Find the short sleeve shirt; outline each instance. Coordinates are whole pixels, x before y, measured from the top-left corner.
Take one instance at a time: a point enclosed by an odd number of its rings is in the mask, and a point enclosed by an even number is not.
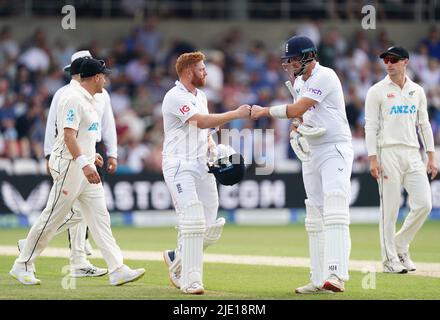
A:
[[[189,123],[189,119],[196,114],[208,114],[207,99],[205,93],[197,88],[196,95],[188,91],[182,83],[176,80],[176,85],[166,93],[162,105],[162,109],[164,125],[164,136],[163,155],[164,159],[170,157],[191,160],[202,160],[206,159],[208,144],[207,135],[208,137],[208,129],[200,129],[194,124]]]
[[[73,159],[64,141],[64,128],[70,128],[78,132],[76,138],[82,154],[86,156],[92,164],[94,163],[96,150],[95,149],[96,142],[100,134],[100,124],[98,114],[95,108],[95,98],[81,86],[77,86],[72,90],[68,90],[60,99],[60,107],[57,116],[57,123],[59,128],[59,132],[54,144],[53,153],[67,159]]]
[[[341,83],[337,75],[332,69],[322,66],[317,62],[311,75],[305,82],[301,76],[296,79],[294,85],[294,89],[296,96],[296,100],[306,97],[314,100],[318,102],[303,114],[303,122],[308,125],[315,127],[322,127],[327,130],[324,135],[315,138],[307,137],[308,142],[311,146],[315,146],[328,143],[341,142],[351,142],[351,133],[346,114],[344,97]]]

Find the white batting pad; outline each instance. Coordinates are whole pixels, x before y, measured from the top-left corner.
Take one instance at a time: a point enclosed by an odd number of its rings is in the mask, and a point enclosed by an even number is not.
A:
[[[199,201],[194,201],[189,203],[183,208],[183,212],[179,224],[179,228],[181,236],[181,255],[182,263],[181,290],[184,291],[194,283],[198,283],[202,286],[203,270],[203,241],[205,230],[205,221],[203,207],[202,203]]]
[[[327,278],[332,274],[336,275],[342,280],[347,281],[349,277],[348,272],[348,266],[351,247],[351,242],[349,230],[349,201],[348,196],[340,192],[332,192],[324,194],[324,222],[325,238],[324,261],[324,277]]]
[[[206,227],[206,231],[205,232],[203,246],[204,250],[209,246],[214,244],[220,239],[222,232],[224,226],[226,221],[223,217],[221,217],[216,220],[214,224],[211,225]]]
[[[317,207],[312,204],[308,199],[305,200],[306,210],[305,227],[308,234],[309,242],[309,249],[311,269],[311,281],[315,286],[320,287],[323,285],[324,279],[323,267],[324,263],[324,234],[323,219],[322,215]]]

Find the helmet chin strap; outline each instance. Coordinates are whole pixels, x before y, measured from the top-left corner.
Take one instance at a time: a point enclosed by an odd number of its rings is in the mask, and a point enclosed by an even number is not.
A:
[[[303,74],[305,71],[306,66],[312,61],[314,60],[315,56],[315,54],[311,53],[305,53],[300,61],[301,65],[301,66],[298,72],[297,73],[293,72],[294,74],[294,78],[296,78],[299,76],[303,75]]]
[[[313,58],[309,58],[305,60],[301,60],[301,65],[300,69],[296,74],[294,71],[294,77],[297,78],[299,76],[303,75],[304,72],[307,65],[312,61],[313,61]]]

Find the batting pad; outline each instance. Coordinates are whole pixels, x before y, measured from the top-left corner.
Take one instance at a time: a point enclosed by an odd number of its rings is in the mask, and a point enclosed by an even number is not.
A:
[[[309,242],[309,248],[311,271],[311,280],[314,285],[320,287],[323,285],[324,280],[323,276],[324,276],[323,270],[324,262],[324,233],[323,218],[321,213],[317,207],[312,204],[310,200],[307,199],[305,200],[306,210],[305,227],[308,234]]]
[[[348,270],[349,257],[351,248],[351,243],[349,229],[349,199],[344,193],[338,192],[332,192],[324,194],[324,229],[325,235],[324,258],[324,278],[326,279],[333,274],[337,276],[342,280],[346,281],[349,279]]]
[[[204,237],[203,248],[204,250],[209,246],[214,244],[220,239],[222,232],[224,226],[226,221],[223,217],[216,219],[215,223],[206,228],[205,234]]]
[[[189,287],[196,282],[202,285],[203,271],[203,240],[205,232],[205,221],[203,207],[202,203],[199,201],[194,201],[187,204],[183,209],[183,213],[179,225],[181,237],[181,243],[182,247],[181,254],[182,263],[181,286],[182,291]]]

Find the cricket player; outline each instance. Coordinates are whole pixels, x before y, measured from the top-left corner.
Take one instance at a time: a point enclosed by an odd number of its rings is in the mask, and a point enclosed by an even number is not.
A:
[[[75,203],[67,219],[58,232],[59,233],[67,228],[71,252],[70,260],[71,264],[71,275],[74,277],[91,277],[104,275],[107,270],[95,267],[87,260],[86,255],[91,255],[91,247],[87,238],[87,226],[82,218],[81,214],[77,209]],[[96,102],[96,107],[99,117],[101,130],[99,131],[98,142],[103,140],[106,147],[108,160],[107,165],[107,172],[114,173],[117,168],[117,139],[115,122],[108,92],[104,88],[102,92],[95,95]],[[50,156],[58,130],[56,122],[59,100],[65,90],[79,85],[80,81],[79,69],[83,59],[92,57],[88,50],[82,50],[74,53],[71,58],[71,64],[65,67],[63,71],[70,72],[72,79],[69,84],[59,89],[54,96],[49,110],[44,143],[44,150],[47,161]],[[77,219],[82,220],[77,223]]]
[[[309,158],[302,162],[302,170],[304,185],[307,197],[305,201],[306,209],[305,227],[308,233],[311,270],[311,283],[296,289],[296,293],[328,293],[345,291],[344,282],[349,279],[348,267],[351,244],[349,230],[350,179],[353,159],[353,152],[351,142],[351,134],[346,116],[344,98],[340,80],[332,69],[322,66],[316,60],[317,51],[313,42],[307,37],[298,35],[291,38],[286,42],[282,65],[294,81],[293,88],[297,98],[294,103],[264,108],[256,105],[252,106],[251,118],[272,117],[284,119],[291,118],[302,118],[304,126],[326,129],[305,137],[309,147]]]
[[[381,54],[388,75],[370,88],[367,94],[365,105],[365,123],[366,141],[370,163],[370,172],[373,178],[377,179],[379,185],[380,207],[380,236],[383,271],[387,273],[406,273],[417,269],[410,257],[409,246],[426,219],[432,208],[432,199],[429,181],[426,171],[430,174],[432,179],[436,177],[438,170],[435,157],[434,141],[427,110],[427,101],[423,88],[407,77],[406,70],[409,60],[409,52],[401,46],[393,46]],[[401,202],[401,191],[402,185],[408,193],[410,211],[401,229],[396,233],[395,227]],[[417,132],[418,132],[428,158],[427,165],[424,165],[421,155]]]
[[[26,239],[26,244],[10,271],[10,275],[25,285],[35,285],[40,284],[40,280],[35,278],[33,267],[34,262],[48,244],[68,215],[75,201],[90,231],[108,266],[110,285],[119,285],[136,280],[143,276],[145,272],[143,268],[134,270],[123,264],[123,259],[121,251],[112,235],[110,217],[106,207],[103,187],[95,166],[95,145],[99,135],[99,116],[95,106],[96,102],[94,95],[101,92],[105,83],[105,75],[111,72],[105,66],[104,62],[89,57],[82,62],[80,68],[81,83],[72,90],[68,90],[60,98],[56,122],[59,129],[49,161],[49,168],[54,181],[46,207],[32,227]]]
[[[204,54],[200,52],[193,52],[180,55],[176,62],[176,70],[179,78],[174,87],[167,92],[164,98],[162,107],[164,126],[163,165],[163,176],[172,196],[178,219],[178,240],[177,249],[173,251],[168,250],[164,252],[164,259],[169,267],[169,273],[172,283],[184,293],[189,294],[203,294],[203,249],[215,243],[220,237],[225,222],[223,218],[216,219],[218,208],[218,197],[216,181],[214,175],[208,173],[207,160],[208,142],[213,149],[213,139],[208,137],[208,129],[220,126],[234,119],[250,117],[250,105],[242,105],[235,110],[219,114],[208,114],[206,94],[198,88],[205,86],[207,73],[204,62],[205,58]]]

